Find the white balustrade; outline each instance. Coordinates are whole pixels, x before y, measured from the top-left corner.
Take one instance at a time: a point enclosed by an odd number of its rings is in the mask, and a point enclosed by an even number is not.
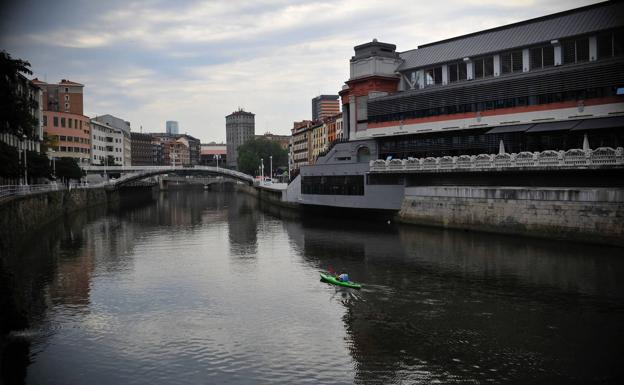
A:
[[[601,147],[593,150],[572,149],[565,151],[548,150],[540,152],[531,152],[488,154],[452,156],[400,159],[393,159],[388,161],[379,159],[370,161],[370,172],[415,171],[458,170],[502,169],[513,168],[568,168],[614,166],[624,166],[624,148]]]

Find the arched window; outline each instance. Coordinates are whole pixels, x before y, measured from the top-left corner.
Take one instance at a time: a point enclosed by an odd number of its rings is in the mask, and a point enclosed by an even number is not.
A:
[[[368,147],[360,147],[357,152],[357,162],[360,163],[368,163],[370,159],[370,151]]]

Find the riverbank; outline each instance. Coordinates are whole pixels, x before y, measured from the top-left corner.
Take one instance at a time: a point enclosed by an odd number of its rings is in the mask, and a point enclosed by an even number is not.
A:
[[[87,189],[79,189],[52,191],[16,197],[0,204],[0,252],[10,252],[15,246],[29,236],[40,227],[69,213],[89,207],[101,205],[114,206],[119,204],[119,196],[118,191],[109,191],[103,188],[91,188]]]

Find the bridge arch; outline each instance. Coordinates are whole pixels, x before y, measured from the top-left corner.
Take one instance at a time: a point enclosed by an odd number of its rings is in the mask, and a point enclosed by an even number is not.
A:
[[[193,166],[189,167],[179,166],[137,166],[115,167],[93,166],[89,166],[82,168],[89,174],[109,172],[110,173],[119,173],[123,176],[113,181],[108,184],[115,187],[120,187],[126,184],[149,177],[159,175],[173,173],[196,174],[206,174],[219,175],[234,179],[248,184],[253,186],[254,181],[254,177],[244,173],[220,167],[204,166]]]

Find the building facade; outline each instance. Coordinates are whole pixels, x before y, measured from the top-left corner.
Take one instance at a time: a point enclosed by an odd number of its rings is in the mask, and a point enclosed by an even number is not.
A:
[[[355,54],[352,58],[350,77],[341,93],[346,131],[350,140],[376,138],[381,158],[417,158],[498,153],[500,148],[513,153],[582,148],[586,137],[589,148],[624,146],[624,88],[624,4],[620,2],[605,2],[424,45],[399,54],[394,45],[375,41],[355,47]]]
[[[159,159],[162,165],[196,165],[200,164],[200,153],[201,145],[200,141],[192,136],[185,134],[170,135],[165,133],[149,133],[152,137],[152,143],[154,144],[153,151],[155,159]]]
[[[157,154],[159,152],[153,148],[157,145],[153,143],[153,139],[151,135],[146,133],[141,133],[131,132],[131,164],[134,166],[141,166],[160,165]]]
[[[303,166],[310,164],[310,150],[312,147],[312,140],[311,129],[314,125],[312,121],[305,120],[300,122],[294,122],[291,137],[290,154],[289,154],[291,161],[290,165],[291,171],[298,170]]]
[[[123,119],[107,114],[106,115],[96,116],[93,120],[115,129],[115,131],[121,133],[122,137],[122,151],[121,155],[122,159],[121,164],[124,166],[130,166],[132,157],[131,142],[131,127],[130,122],[126,121]]]
[[[166,121],[166,133],[171,135],[175,135],[179,134],[179,125],[177,121]]]
[[[124,132],[118,128],[110,126],[95,119],[91,119],[91,163],[92,165],[111,166],[129,166],[129,163],[125,163],[124,152]]]
[[[56,145],[51,148],[55,157],[67,157],[74,158],[81,165],[89,165],[91,158],[91,144],[90,119],[83,114],[83,91],[84,85],[64,79],[57,84],[49,84],[34,78],[33,82],[42,90],[42,118],[43,131]]]
[[[337,95],[320,95],[312,99],[312,121],[320,121],[324,119],[335,115],[339,113],[340,109],[339,96]]]
[[[226,135],[227,157],[227,167],[236,169],[238,165],[238,147],[249,140],[254,138],[255,134],[255,114],[239,109],[226,117]]]
[[[227,161],[227,147],[225,143],[218,143],[212,142],[207,144],[201,144],[200,164],[208,166],[225,166]]]

